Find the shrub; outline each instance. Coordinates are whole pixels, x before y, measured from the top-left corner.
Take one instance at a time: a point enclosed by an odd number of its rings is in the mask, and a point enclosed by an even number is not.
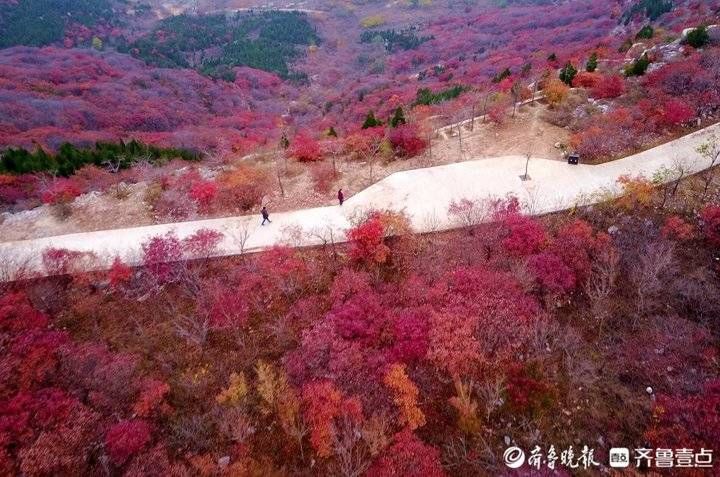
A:
[[[625,91],[625,81],[620,75],[612,75],[608,76],[601,76],[596,85],[593,86],[591,94],[595,98],[601,99],[616,98],[622,95]]]
[[[578,72],[576,68],[572,64],[569,60],[564,67],[560,70],[559,78],[562,82],[568,85],[571,85],[574,79]]]
[[[382,121],[378,120],[375,116],[373,111],[369,111],[362,125],[361,129],[366,129],[375,128],[383,125]]]
[[[688,223],[678,216],[674,215],[666,219],[662,228],[661,231],[662,236],[667,239],[672,239],[682,241],[690,240],[694,238],[695,234],[693,225]]]
[[[350,255],[353,260],[370,263],[382,264],[388,260],[390,250],[384,243],[385,232],[384,225],[378,213],[370,217],[359,225],[353,228],[347,233],[351,244]]]
[[[586,64],[586,71],[591,73],[595,71],[597,69],[598,63],[598,56],[596,52],[593,52],[589,58]]]
[[[529,365],[524,366],[519,364],[515,364],[510,366],[507,372],[507,393],[509,407],[516,412],[525,412],[534,413],[549,405],[553,396],[553,392],[549,385],[542,380],[541,377],[535,376],[537,374],[533,366]]]
[[[368,471],[367,475],[375,477],[406,476],[441,477],[446,475],[441,464],[439,451],[431,446],[424,444],[410,429],[405,429],[394,436],[392,443],[374,463]]]
[[[702,229],[706,239],[714,246],[720,246],[720,206],[712,204],[708,205],[701,211],[700,215],[702,222]]]
[[[321,163],[313,164],[310,170],[315,191],[325,194],[329,192],[337,177],[336,171],[330,163],[321,162]]]
[[[566,97],[569,91],[568,86],[561,81],[555,79],[551,79],[545,86],[543,90],[546,99],[551,106],[555,106],[561,103]]]
[[[698,394],[685,396],[676,396],[659,395],[653,413],[652,427],[645,432],[645,438],[653,445],[662,445],[698,448],[711,448],[713,444],[720,440],[720,379],[707,381]]]
[[[6,293],[0,297],[0,330],[7,332],[18,333],[26,330],[39,329],[45,328],[49,322],[48,317],[33,307],[26,294],[22,292]]]
[[[79,260],[87,256],[86,253],[64,249],[50,248],[44,250],[42,256],[42,261],[46,271],[51,275],[64,275],[73,272],[78,261]]]
[[[236,287],[230,286],[220,283],[215,283],[208,287],[209,288],[205,306],[210,320],[211,327],[215,329],[222,329],[226,328],[230,329],[243,327],[249,319],[251,310],[249,301],[245,295],[238,291]]]
[[[526,256],[537,253],[544,247],[547,241],[547,236],[544,227],[535,219],[517,214],[510,214],[503,218],[501,223],[507,232],[506,236],[501,243],[506,252],[513,256]]]
[[[360,23],[363,28],[372,28],[377,27],[383,25],[386,21],[384,16],[380,14],[371,15],[366,17],[362,19]]]
[[[333,422],[334,418],[339,415],[343,396],[329,380],[306,385],[303,390],[302,397],[305,404],[305,415],[310,427],[310,442],[320,458],[332,455],[332,444],[335,434]]]
[[[499,103],[493,105],[489,108],[487,112],[487,116],[490,121],[495,124],[500,125],[504,124],[506,119],[506,108],[505,104]]]
[[[374,127],[363,129],[346,137],[344,141],[345,151],[356,159],[366,159],[379,151],[381,143],[384,139],[385,133],[383,127]]]
[[[665,102],[662,109],[661,123],[668,126],[675,126],[680,125],[689,121],[695,116],[695,111],[685,102],[679,99],[672,98]]]
[[[142,245],[144,257],[143,264],[159,282],[172,281],[175,277],[173,276],[176,268],[175,263],[182,259],[183,253],[180,241],[174,235],[168,234],[165,236],[157,236],[150,239]]]
[[[640,76],[644,75],[648,68],[651,62],[647,54],[646,53],[629,65],[625,66],[625,77]]]
[[[306,133],[299,133],[292,141],[288,150],[288,153],[291,157],[300,162],[312,162],[322,160],[322,154],[320,146],[318,142]]]
[[[545,290],[552,292],[561,293],[570,291],[574,286],[576,282],[576,278],[572,270],[555,254],[548,252],[544,252],[531,256],[528,260],[528,266],[531,271]]]
[[[425,416],[418,405],[418,401],[419,391],[417,387],[407,375],[405,365],[398,364],[394,364],[390,366],[383,379],[384,384],[390,389],[393,396],[393,399],[400,412],[400,422],[412,430],[417,429],[425,424]]]
[[[145,379],[142,384],[139,395],[132,408],[134,413],[141,417],[146,418],[151,416],[163,408],[166,395],[170,392],[170,388],[167,383],[154,379]]]
[[[407,158],[416,156],[423,152],[427,146],[426,141],[419,136],[417,127],[413,124],[402,124],[394,128],[389,131],[389,139],[394,151],[397,156]]]
[[[187,253],[190,256],[196,258],[206,258],[212,256],[217,250],[218,245],[222,242],[224,236],[222,233],[212,229],[200,229],[192,235],[184,239],[182,245],[183,251]]]
[[[13,205],[17,203],[28,199],[34,195],[37,184],[35,177],[27,174],[16,176],[7,174],[0,174],[0,204],[4,204]]]
[[[618,205],[627,211],[636,210],[640,208],[646,208],[651,206],[654,190],[654,186],[652,182],[641,176],[633,176],[623,175],[616,181],[622,187],[622,195],[618,200]]]
[[[635,37],[637,39],[648,39],[652,38],[654,34],[654,30],[652,26],[648,24],[648,25],[643,26],[638,32]]]
[[[601,76],[600,74],[592,72],[579,72],[573,80],[572,87],[593,88],[600,82]]]
[[[108,277],[110,284],[110,286],[114,288],[128,282],[132,277],[132,268],[125,264],[120,258],[116,256],[108,273]]]
[[[259,168],[247,165],[240,165],[233,170],[223,173],[217,180],[219,188],[218,197],[218,202],[224,207],[233,210],[238,210],[245,211],[256,206],[261,202],[262,198],[268,191],[270,187],[270,178],[266,171]]]
[[[76,180],[72,179],[59,178],[50,183],[41,194],[41,199],[44,203],[52,205],[63,204],[67,204],[71,202],[82,193],[81,186]]]
[[[701,26],[692,30],[688,33],[685,41],[691,46],[695,48],[700,48],[704,46],[709,43],[710,39],[706,26]]]
[[[199,180],[192,183],[190,187],[189,194],[192,199],[193,200],[198,203],[199,207],[204,210],[208,210],[218,194],[218,187],[215,182],[204,180]]]

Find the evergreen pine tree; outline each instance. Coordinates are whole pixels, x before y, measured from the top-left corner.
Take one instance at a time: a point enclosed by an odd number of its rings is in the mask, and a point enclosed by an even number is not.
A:
[[[636,35],[635,39],[648,39],[652,38],[654,34],[654,30],[652,26],[650,25],[645,25],[640,29]]]
[[[390,121],[390,123],[391,127],[396,128],[398,125],[402,124],[406,124],[406,121],[402,107],[398,107],[395,111],[393,116]]]
[[[687,34],[686,41],[689,45],[695,48],[700,48],[706,45],[710,41],[709,35],[705,26],[701,26],[692,30]]]
[[[598,57],[596,52],[593,52],[588,60],[586,64],[586,71],[591,73],[596,71],[598,64]]]
[[[562,81],[568,85],[571,85],[574,78],[577,74],[577,69],[573,66],[571,62],[568,61],[564,68],[561,69],[559,77],[561,81]]]
[[[366,118],[362,126],[362,129],[366,129],[375,127],[383,125],[382,124],[382,122],[375,118],[373,111],[370,111],[366,117]]]

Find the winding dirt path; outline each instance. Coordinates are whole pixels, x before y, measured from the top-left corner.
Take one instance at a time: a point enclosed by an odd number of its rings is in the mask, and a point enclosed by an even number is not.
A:
[[[140,264],[142,257],[142,244],[152,237],[172,233],[182,240],[202,229],[212,229],[224,235],[216,255],[221,256],[260,251],[279,244],[295,246],[312,246],[330,242],[342,242],[354,219],[370,209],[383,209],[406,213],[415,231],[420,233],[462,227],[447,214],[450,203],[464,198],[479,201],[511,195],[518,197],[528,214],[541,214],[603,201],[620,192],[616,180],[624,175],[652,177],[653,173],[664,168],[674,172],[681,163],[687,174],[702,171],[711,165],[696,152],[697,147],[714,135],[720,136],[720,124],[716,124],[646,151],[605,164],[572,166],[556,160],[532,158],[529,163],[529,181],[522,181],[526,160],[524,156],[510,156],[464,162],[395,173],[348,199],[343,206],[330,206],[305,209],[271,215],[272,223],[261,227],[259,216],[242,216],[81,233],[19,241],[0,243],[0,280],[11,280],[21,270],[43,275],[47,274],[42,263],[42,254],[47,248],[65,249],[85,253],[89,258],[81,267],[85,269],[104,269],[109,267],[116,256],[131,264]],[[671,172],[666,179],[671,182],[674,178]]]

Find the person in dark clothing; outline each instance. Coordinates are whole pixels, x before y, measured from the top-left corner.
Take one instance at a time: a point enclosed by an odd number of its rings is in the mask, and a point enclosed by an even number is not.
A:
[[[339,205],[342,206],[344,202],[344,195],[342,190],[341,188],[338,192],[338,197]]]
[[[262,221],[261,226],[264,226],[266,221],[269,223],[272,223],[269,218],[269,213],[266,206],[263,206],[261,212],[263,220]]]

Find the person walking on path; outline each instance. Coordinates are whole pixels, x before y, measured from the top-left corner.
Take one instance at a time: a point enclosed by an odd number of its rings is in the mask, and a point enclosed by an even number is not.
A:
[[[262,217],[263,219],[261,225],[262,226],[264,226],[266,221],[269,223],[272,223],[270,219],[269,218],[269,213],[266,206],[263,206],[261,210]]]
[[[342,189],[339,189],[337,196],[338,196],[339,205],[342,206],[344,202],[344,195]]]

